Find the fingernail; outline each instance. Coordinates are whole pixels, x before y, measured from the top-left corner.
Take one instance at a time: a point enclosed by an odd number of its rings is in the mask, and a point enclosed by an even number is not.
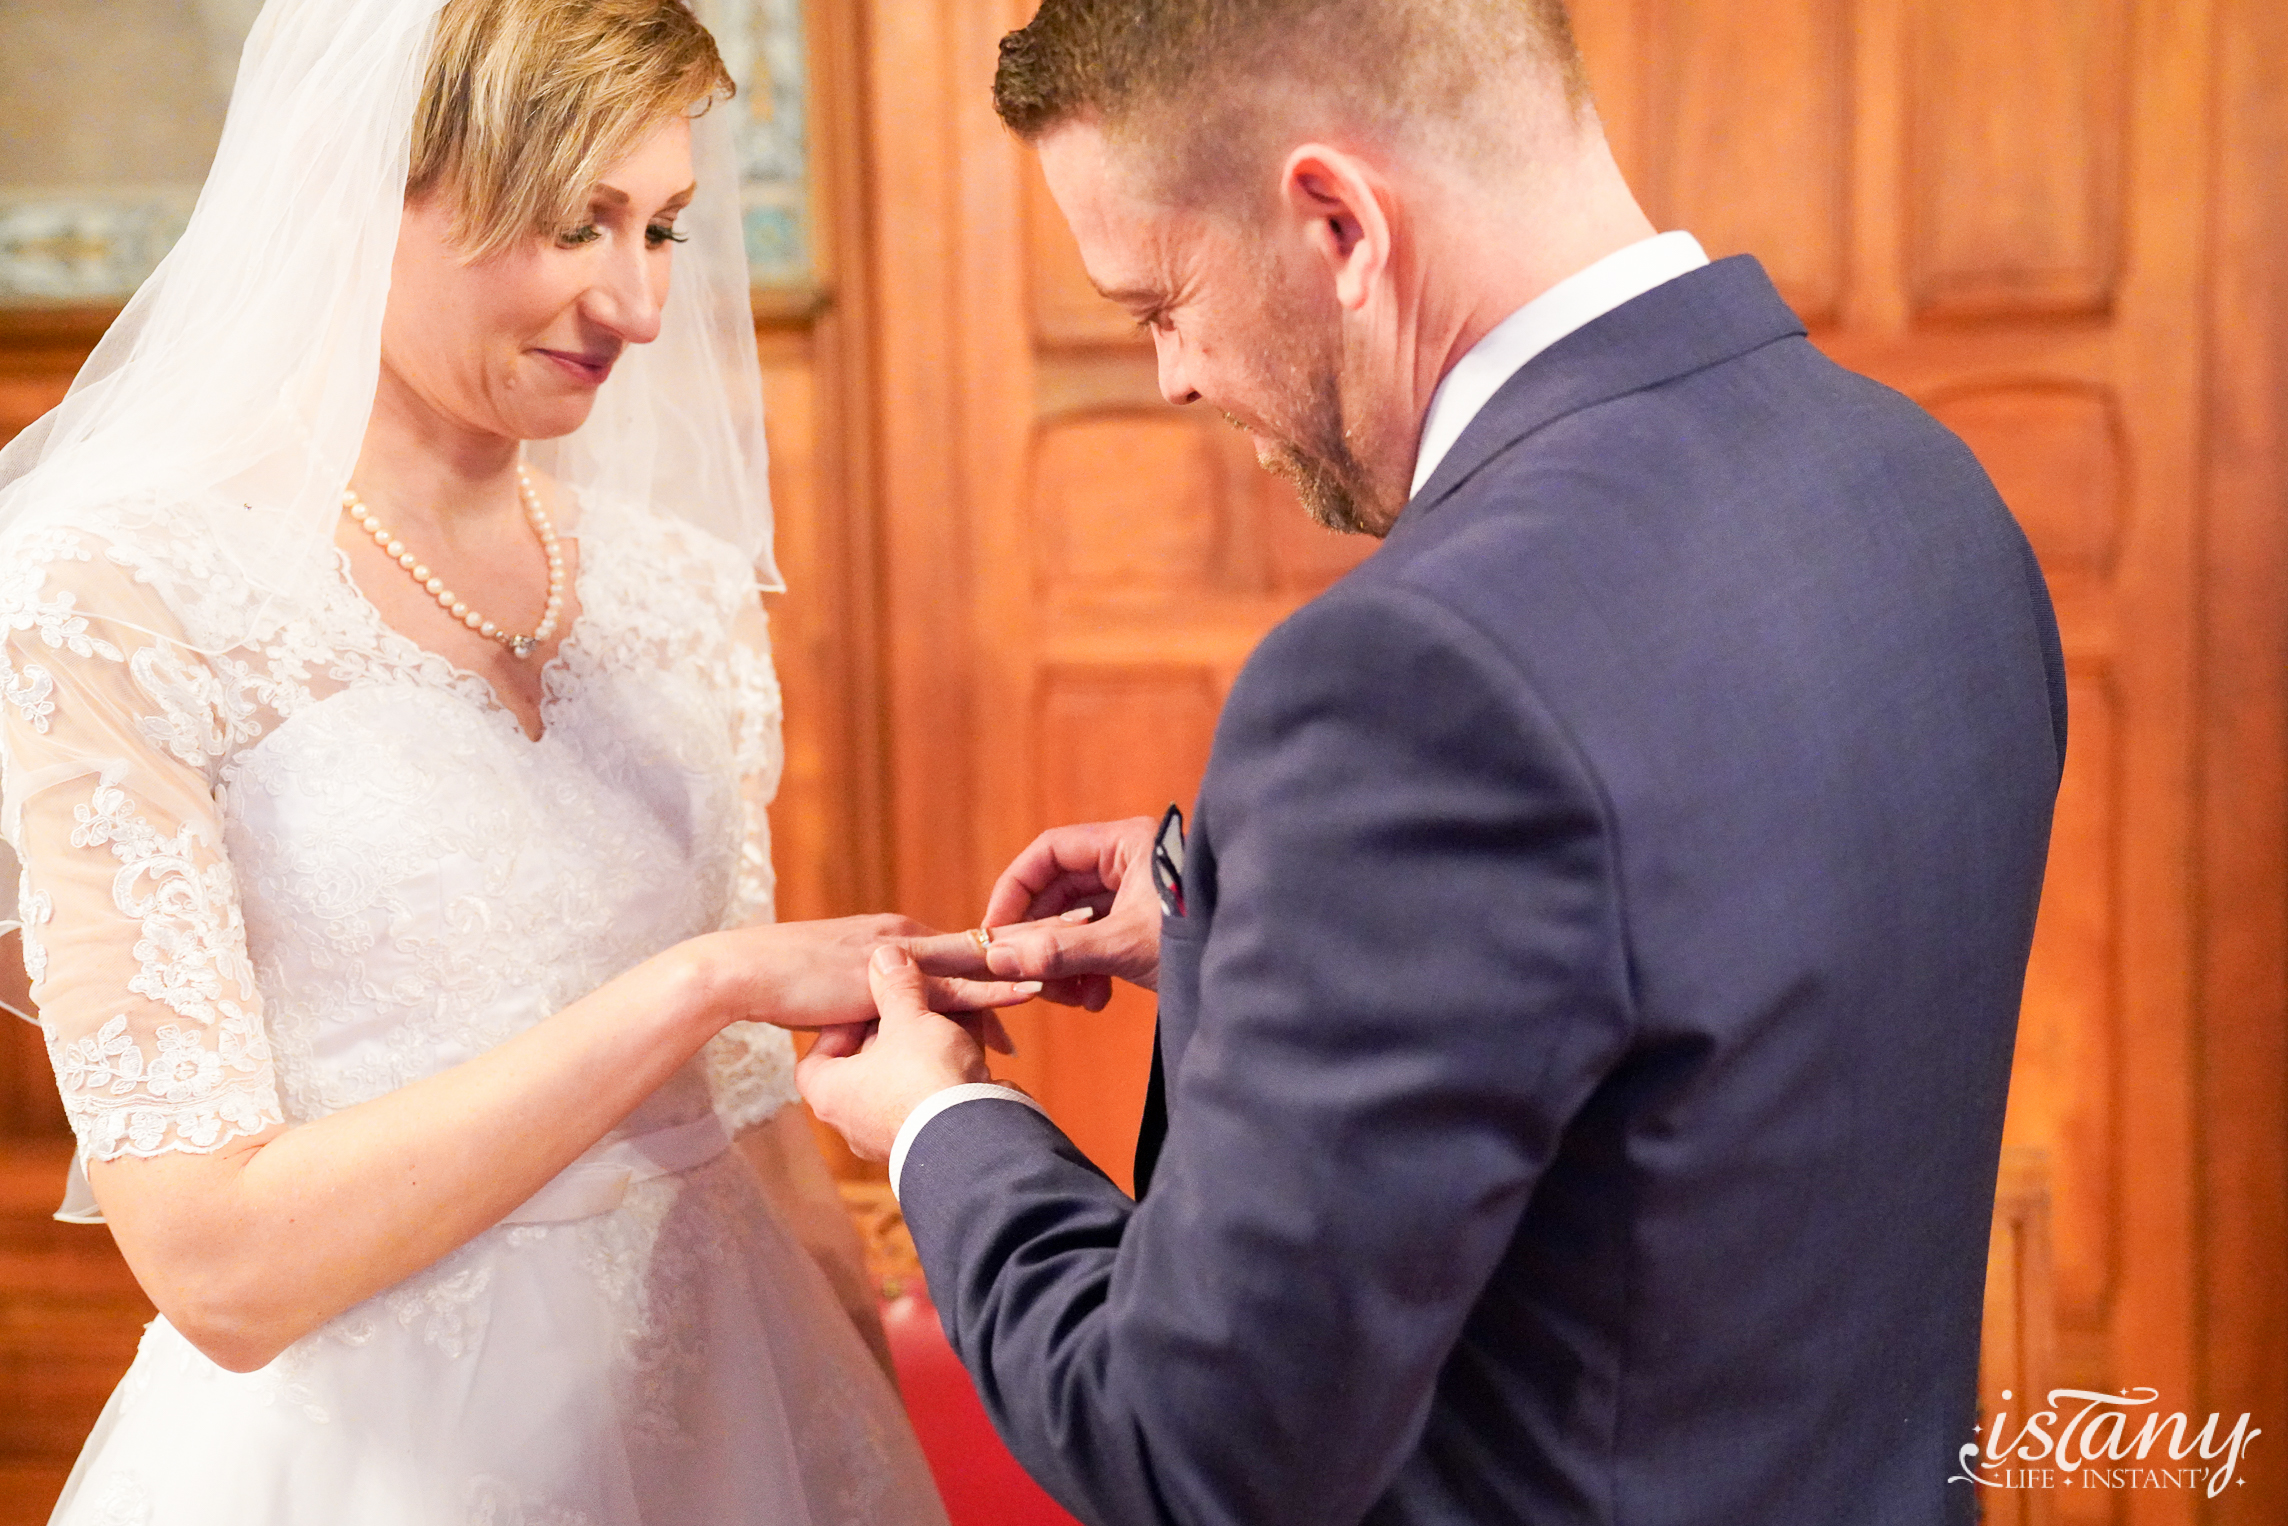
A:
[[[1044,983],[1040,981],[1026,981],[1018,984],[1013,988],[1016,994],[1028,997],[1037,996],[1044,990]]]
[[[893,972],[908,966],[912,961],[903,949],[893,944],[884,944],[875,951],[871,961],[874,968],[884,972]]]
[[[1095,914],[1093,908],[1084,906],[1074,908],[1061,915],[1059,919],[1062,923],[1076,924],[1091,921]]]

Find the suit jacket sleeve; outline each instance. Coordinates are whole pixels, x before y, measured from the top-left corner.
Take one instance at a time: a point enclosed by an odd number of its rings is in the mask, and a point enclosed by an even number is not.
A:
[[[1518,666],[1478,629],[1425,595],[1353,579],[1269,637],[1231,693],[1197,817],[1192,917],[1169,923],[1163,946],[1163,1002],[1197,974],[1197,1020],[1169,1075],[1171,1129],[1147,1200],[1136,1206],[1030,1109],[980,1105],[952,1109],[920,1133],[905,1164],[903,1202],[948,1332],[1017,1457],[1076,1514],[1094,1522],[1325,1526],[1363,1517],[1418,1443],[1438,1379],[1569,1118],[1623,1051],[1630,1022],[1619,891],[1594,781]]]

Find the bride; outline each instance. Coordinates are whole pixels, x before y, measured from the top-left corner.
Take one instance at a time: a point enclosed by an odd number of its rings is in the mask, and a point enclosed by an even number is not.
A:
[[[869,1017],[866,956],[902,940],[939,976],[936,998],[982,1015],[1032,992],[981,981],[971,945],[884,917],[773,927],[765,809],[779,773],[778,703],[756,584],[769,555],[759,399],[728,129],[705,109],[729,88],[709,34],[674,0],[270,0],[250,39],[218,157],[185,237],[105,339],[64,404],[0,455],[0,826],[23,862],[24,953],[79,1152],[69,1212],[102,1215],[159,1311],[66,1487],[55,1521],[163,1526],[942,1522],[943,1516],[891,1385],[733,1136],[792,1117],[790,1027]]]

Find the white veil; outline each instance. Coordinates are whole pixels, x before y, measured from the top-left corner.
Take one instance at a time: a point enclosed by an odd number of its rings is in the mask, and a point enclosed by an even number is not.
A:
[[[240,63],[218,152],[183,236],[103,337],[61,404],[0,451],[0,579],[14,532],[102,511],[204,517],[222,562],[188,574],[143,568],[195,648],[222,653],[262,629],[269,605],[333,574],[333,533],[376,395],[382,322],[410,157],[411,130],[441,0],[266,0]],[[759,376],[729,112],[714,110],[692,124],[698,194],[686,213],[659,339],[625,353],[578,433],[531,447],[530,457],[581,499],[631,502],[690,521],[727,545],[776,590]],[[11,908],[16,878],[0,846],[0,915]]]
[[[197,590],[165,590],[200,649],[235,646],[260,624],[265,603],[330,574],[333,532],[376,394],[382,322],[410,155],[411,129],[440,0],[267,0],[247,42],[215,160],[183,236],[98,344],[61,405],[0,451],[0,532],[88,507],[149,504],[208,516],[228,564]],[[711,111],[693,123],[698,195],[687,213],[659,339],[625,354],[581,431],[531,448],[532,459],[579,496],[631,501],[688,520],[734,548],[776,589],[758,371],[728,112]],[[241,597],[216,599],[232,583]]]

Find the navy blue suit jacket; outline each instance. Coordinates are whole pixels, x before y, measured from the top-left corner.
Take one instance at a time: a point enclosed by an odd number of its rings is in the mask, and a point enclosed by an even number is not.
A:
[[[1134,1205],[1036,1113],[996,1101],[957,1106],[921,1131],[903,1167],[902,1200],[947,1330],[1016,1455],[1084,1521],[1249,1526],[1379,1523],[1924,1523],[1971,1519],[1971,1488],[1945,1483],[1972,1428],[1984,1261],[2014,1029],[2065,740],[2062,664],[2044,584],[2024,539],[1968,450],[1907,399],[1824,360],[1752,260],[1731,259],[1659,287],[1563,340],[1522,369],[1479,415],[1372,559],[1268,636],[1230,693],[1194,818],[1186,916],[1164,926],[1161,979],[1169,1128],[1150,1194]]]

